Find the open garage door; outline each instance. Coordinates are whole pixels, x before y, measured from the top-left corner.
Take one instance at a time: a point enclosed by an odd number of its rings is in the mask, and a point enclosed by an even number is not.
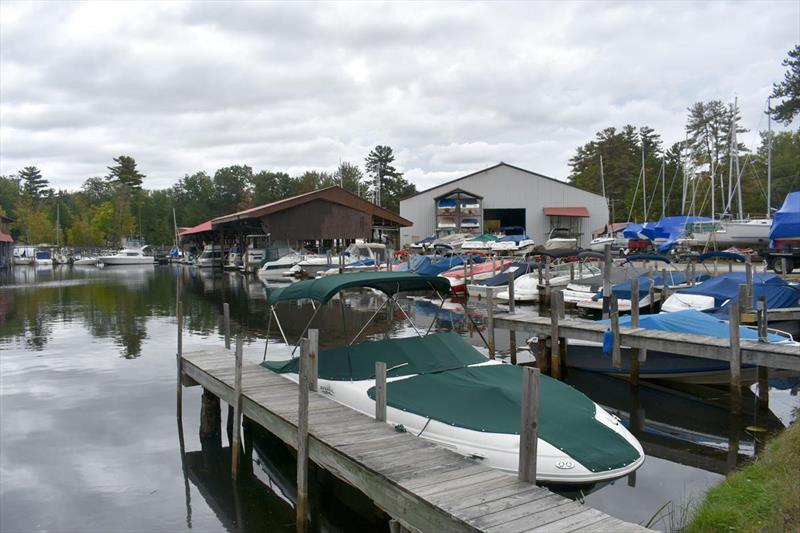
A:
[[[506,208],[504,209],[484,209],[484,233],[491,233],[497,232],[501,227],[516,226],[525,228],[526,216],[526,212],[525,208]]]

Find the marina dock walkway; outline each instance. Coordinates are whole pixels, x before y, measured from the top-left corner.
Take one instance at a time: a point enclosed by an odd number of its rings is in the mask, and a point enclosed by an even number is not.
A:
[[[515,475],[489,468],[475,459],[468,458],[411,434],[396,431],[392,425],[378,422],[337,403],[321,394],[311,392],[309,398],[309,459],[366,494],[382,509],[406,528],[421,531],[482,531],[500,533],[536,531],[604,531],[621,533],[648,530],[638,525],[628,523],[534,485],[519,481]],[[242,367],[242,414],[295,448],[298,442],[298,418],[299,386],[261,367],[255,362],[245,360]],[[184,353],[181,359],[184,385],[199,385],[229,404],[234,401],[234,355],[232,351],[221,348]]]

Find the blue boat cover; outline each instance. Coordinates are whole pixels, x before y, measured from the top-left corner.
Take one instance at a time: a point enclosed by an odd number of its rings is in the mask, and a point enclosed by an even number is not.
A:
[[[703,217],[680,215],[682,216],[662,217],[654,224],[649,223],[645,224],[640,233],[650,240],[661,239],[666,239],[666,242],[657,247],[657,251],[662,253],[670,250],[677,240],[684,235],[687,223],[704,222],[712,221],[707,217]]]
[[[771,240],[793,238],[800,238],[800,191],[795,191],[788,194],[781,208],[775,214],[769,236]]]
[[[612,286],[612,293],[619,299],[631,300],[632,283],[630,279],[621,283]],[[668,271],[666,277],[666,284],[669,286],[681,285],[687,282],[687,277],[684,272]],[[638,300],[640,300],[649,293],[651,281],[648,276],[643,275],[639,277],[639,296]],[[660,273],[653,276],[653,284],[656,286],[664,286],[664,275]],[[707,279],[709,276],[705,274],[698,274],[694,278],[699,281]],[[596,301],[602,299],[602,291],[599,291],[591,298]]]
[[[436,262],[430,261],[416,269],[416,273],[423,275],[437,275],[458,266],[463,265],[465,261],[465,257],[456,255],[456,256],[445,257]],[[482,263],[485,258],[478,256],[472,256],[473,262],[476,263]]]
[[[428,244],[436,240],[436,237],[432,235],[420,240],[413,243],[415,245],[421,245]]]
[[[637,239],[641,238],[639,235],[643,228],[642,224],[629,223],[623,231],[623,237],[630,239]]]
[[[416,255],[412,257],[410,262],[411,266],[411,271],[415,272],[427,265],[431,263],[431,256]],[[405,272],[409,270],[409,262],[405,261],[393,271]]]
[[[729,338],[730,326],[727,321],[699,311],[691,309],[677,312],[641,315],[639,322],[641,328],[724,338]],[[758,340],[758,334],[755,329],[740,326],[740,338],[744,340]],[[630,327],[631,318],[629,315],[619,316],[619,325],[623,327]],[[781,336],[774,334],[769,334],[768,339],[771,343],[783,340]],[[598,323],[609,324],[610,320],[599,320]]]

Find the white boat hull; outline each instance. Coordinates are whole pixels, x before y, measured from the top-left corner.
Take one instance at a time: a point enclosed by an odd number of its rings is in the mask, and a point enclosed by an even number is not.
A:
[[[126,265],[154,265],[154,258],[149,256],[139,257],[122,257],[111,256],[107,257],[102,257],[98,259],[98,263],[101,263],[107,266]]]

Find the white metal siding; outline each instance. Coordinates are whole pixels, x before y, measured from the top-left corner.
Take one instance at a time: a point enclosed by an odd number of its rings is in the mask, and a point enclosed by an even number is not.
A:
[[[526,208],[526,229],[528,234],[538,244],[543,244],[550,227],[550,220],[544,214],[544,207],[586,207],[591,217],[582,221],[582,246],[586,247],[591,239],[591,230],[604,225],[608,219],[608,209],[604,198],[600,195],[582,190],[565,183],[526,172],[502,164],[457,181],[442,185],[400,202],[400,215],[413,222],[413,226],[401,229],[401,246],[435,233],[435,213],[434,198],[457,188],[483,197],[483,209]]]

